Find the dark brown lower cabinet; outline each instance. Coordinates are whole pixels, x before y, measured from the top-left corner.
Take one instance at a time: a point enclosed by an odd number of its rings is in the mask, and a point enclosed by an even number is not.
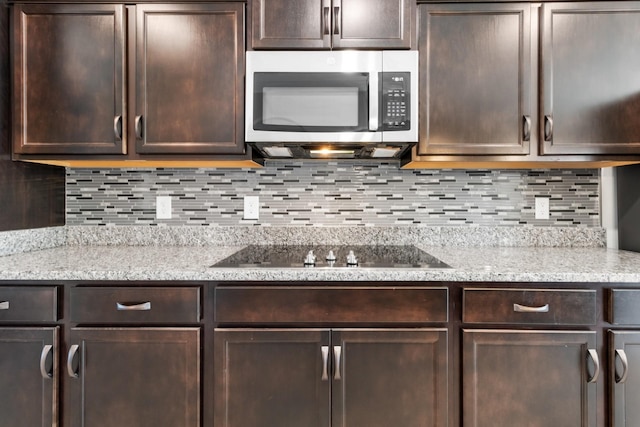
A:
[[[463,330],[462,402],[462,426],[467,427],[596,427],[596,385],[600,372],[599,358],[596,352],[596,332],[592,331],[487,330]]]
[[[18,427],[57,426],[58,384],[57,354],[58,350],[58,327],[33,328],[9,327],[1,327],[0,332],[0,425],[4,427]]]
[[[201,426],[200,383],[200,328],[194,327],[176,328],[72,328],[68,340],[69,346],[65,370],[69,407],[66,412],[66,426],[110,427],[115,426],[190,427]]]
[[[241,427],[329,427],[447,426],[448,390],[447,331],[442,329],[216,329],[215,334],[215,427]]]
[[[640,330],[631,331],[609,331],[611,350],[610,358],[611,362],[611,418],[610,427],[631,427],[640,425],[640,370],[636,368],[640,367]]]

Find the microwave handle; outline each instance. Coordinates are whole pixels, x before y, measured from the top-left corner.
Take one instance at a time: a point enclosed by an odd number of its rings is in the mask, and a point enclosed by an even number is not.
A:
[[[369,131],[378,131],[379,125],[379,76],[377,72],[371,72],[369,82]]]

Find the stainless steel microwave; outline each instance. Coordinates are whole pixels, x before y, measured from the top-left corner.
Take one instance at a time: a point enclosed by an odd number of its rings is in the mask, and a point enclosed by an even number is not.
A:
[[[246,59],[246,114],[245,139],[265,157],[304,158],[382,158],[399,157],[418,141],[418,51],[248,51]]]

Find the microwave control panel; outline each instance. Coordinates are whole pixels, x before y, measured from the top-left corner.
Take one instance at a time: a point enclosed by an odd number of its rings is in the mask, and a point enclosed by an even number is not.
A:
[[[406,130],[411,130],[410,115],[410,102],[411,98],[410,83],[411,74],[408,72],[382,72],[379,80],[381,99],[381,115],[380,120],[383,131]]]

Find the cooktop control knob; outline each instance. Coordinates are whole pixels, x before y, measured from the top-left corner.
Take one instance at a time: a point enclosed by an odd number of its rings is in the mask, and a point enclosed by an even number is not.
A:
[[[316,257],[313,252],[313,250],[310,250],[306,256],[306,257],[304,260],[304,266],[307,267],[314,267],[316,262]]]
[[[350,267],[354,267],[358,266],[358,261],[353,251],[354,250],[350,250],[347,256],[347,266]]]
[[[331,249],[326,257],[326,260],[329,266],[332,267],[334,266],[336,259],[336,257],[333,251]]]

